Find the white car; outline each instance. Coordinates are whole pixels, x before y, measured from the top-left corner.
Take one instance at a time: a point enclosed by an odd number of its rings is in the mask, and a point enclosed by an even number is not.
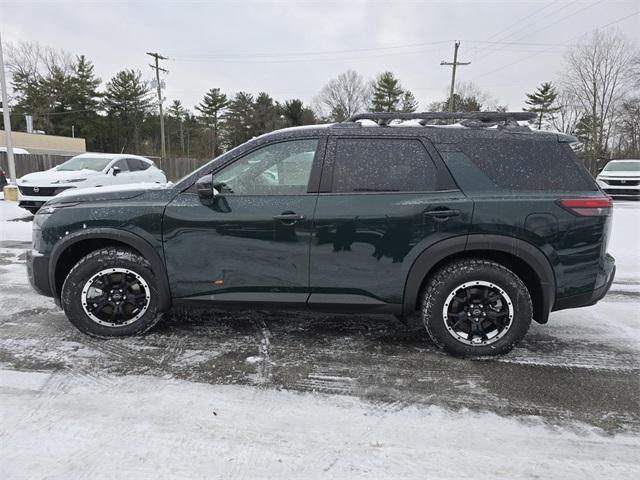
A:
[[[63,163],[49,170],[27,174],[17,181],[19,192],[19,205],[34,214],[49,199],[61,192],[73,188],[80,188],[99,187],[118,184],[166,183],[166,177],[163,171],[157,168],[154,162],[144,157],[126,154],[115,154],[85,153],[74,157]]]
[[[627,199],[635,198],[636,199],[640,198],[640,160],[636,159],[628,159],[623,160],[614,160],[609,162],[600,173],[597,177],[598,184],[603,191],[614,198]]]

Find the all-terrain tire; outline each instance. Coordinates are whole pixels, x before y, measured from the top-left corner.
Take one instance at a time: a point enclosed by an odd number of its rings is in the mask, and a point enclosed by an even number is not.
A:
[[[429,278],[423,291],[422,314],[423,323],[431,340],[440,348],[449,353],[458,356],[489,356],[507,353],[524,337],[531,323],[533,308],[529,292],[522,280],[510,270],[498,263],[482,259],[462,259],[443,266]],[[503,290],[513,302],[513,316],[510,326],[504,335],[493,343],[487,344],[469,345],[456,338],[447,328],[443,313],[443,308],[447,299],[460,285],[478,281],[489,282]]]
[[[82,332],[93,337],[104,338],[128,336],[143,334],[153,327],[162,318],[162,313],[158,311],[159,297],[158,284],[150,264],[144,257],[129,249],[118,247],[107,247],[92,252],[81,259],[70,271],[63,284],[61,295],[61,305],[70,322]],[[97,322],[88,315],[82,304],[82,290],[90,279],[99,272],[111,268],[117,269],[122,268],[133,272],[143,278],[149,289],[149,296],[147,308],[143,315],[132,323],[125,325],[105,325]]]

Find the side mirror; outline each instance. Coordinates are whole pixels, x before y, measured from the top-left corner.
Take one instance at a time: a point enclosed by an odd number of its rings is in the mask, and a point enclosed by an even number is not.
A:
[[[212,204],[215,198],[221,194],[219,192],[214,186],[213,174],[208,174],[204,176],[197,180],[196,185],[197,192],[201,202],[206,205]]]
[[[115,166],[111,169],[113,177],[114,176],[116,176],[119,172],[120,174],[121,169],[119,167]]]

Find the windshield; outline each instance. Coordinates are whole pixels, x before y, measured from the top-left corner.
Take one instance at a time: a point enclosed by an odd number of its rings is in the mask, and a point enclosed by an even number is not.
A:
[[[610,162],[605,166],[604,171],[608,172],[615,171],[640,171],[640,161],[621,161],[617,162]]]
[[[75,157],[54,168],[57,171],[77,171],[85,169],[96,171],[102,171],[112,159],[110,158],[88,157]]]

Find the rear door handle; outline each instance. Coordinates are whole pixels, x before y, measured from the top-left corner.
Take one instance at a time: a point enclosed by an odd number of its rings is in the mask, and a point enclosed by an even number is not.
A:
[[[423,217],[433,217],[437,219],[444,219],[452,217],[459,216],[461,212],[456,209],[434,209],[423,212]]]

